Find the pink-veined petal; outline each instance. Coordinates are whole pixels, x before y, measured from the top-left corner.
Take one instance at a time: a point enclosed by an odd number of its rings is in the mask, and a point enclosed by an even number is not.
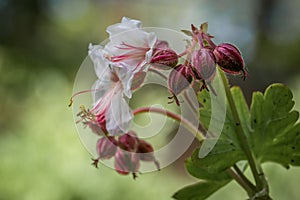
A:
[[[126,133],[129,131],[130,123],[133,118],[133,115],[128,104],[124,98],[122,93],[117,91],[114,95],[111,101],[110,106],[107,110],[106,114],[106,118],[107,122],[106,123],[106,127],[108,131],[111,135],[121,135]]]

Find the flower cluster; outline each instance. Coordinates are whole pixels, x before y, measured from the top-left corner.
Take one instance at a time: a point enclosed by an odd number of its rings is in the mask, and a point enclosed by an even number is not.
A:
[[[128,104],[128,100],[132,97],[132,93],[142,86],[147,73],[151,67],[152,71],[159,70],[170,70],[168,81],[169,90],[175,102],[179,105],[177,96],[195,82],[202,83],[201,89],[211,89],[215,94],[212,84],[216,71],[217,64],[226,72],[233,74],[243,74],[244,79],[247,76],[241,54],[235,46],[227,43],[216,45],[211,40],[213,37],[207,33],[207,24],[202,24],[199,29],[192,25],[192,31],[184,31],[192,38],[183,52],[178,54],[170,48],[167,42],[158,39],[155,33],[146,31],[142,29],[140,21],[131,19],[124,17],[121,22],[108,27],[109,41],[105,46],[97,45],[90,45],[88,53],[94,67],[95,72],[98,78],[90,90],[76,93],[72,97],[85,92],[92,92],[93,96],[93,104],[91,109],[86,109],[83,105],[77,116],[81,118],[77,122],[81,122],[95,133],[101,136],[96,145],[98,156],[93,163],[96,167],[100,159],[106,159],[115,158],[115,168],[118,173],[123,174],[132,173],[135,178],[140,166],[140,161],[153,161],[159,170],[159,164],[154,155],[154,151],[151,145],[137,136],[134,132],[130,130],[130,124],[134,116]]]
[[[90,44],[88,53],[90,58],[93,63],[95,72],[98,78],[93,85],[91,90],[79,92],[72,96],[71,101],[74,96],[87,92],[93,92],[93,104],[92,108],[87,110],[83,105],[81,111],[77,114],[80,118],[77,123],[81,122],[95,133],[102,137],[98,140],[97,145],[98,158],[93,160],[93,164],[97,167],[98,161],[101,159],[115,158],[115,168],[118,173],[127,175],[130,171],[135,177],[140,165],[140,161],[153,161],[159,170],[159,163],[154,157],[153,148],[150,144],[143,140],[139,139],[135,133],[129,130],[133,115],[131,110],[128,104],[128,100],[132,97],[132,92],[138,89],[144,81],[147,72],[150,66],[156,68],[162,69],[166,66],[173,66],[177,64],[178,57],[176,53],[169,48],[167,42],[158,40],[156,36],[153,32],[149,33],[141,29],[141,23],[142,22],[124,17],[121,22],[108,27],[109,41],[105,46]]]
[[[209,90],[208,87],[210,88],[212,92],[216,95],[215,91],[211,84],[214,78],[216,73],[216,68],[218,64],[223,71],[232,74],[243,74],[243,78],[246,78],[247,74],[244,68],[244,62],[240,52],[234,45],[228,43],[224,43],[217,45],[212,41],[213,36],[207,33],[207,29],[208,23],[203,23],[198,30],[193,24],[191,27],[192,31],[185,30],[184,33],[192,37],[191,41],[188,44],[185,51],[178,56],[186,56],[184,63],[178,65],[174,69],[170,74],[169,79],[169,87],[170,91],[173,95],[177,104],[178,104],[177,95],[187,88],[192,84],[194,80],[203,84],[201,89],[205,89]]]

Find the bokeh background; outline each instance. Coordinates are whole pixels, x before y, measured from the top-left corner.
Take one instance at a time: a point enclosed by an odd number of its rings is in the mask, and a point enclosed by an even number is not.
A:
[[[32,200],[72,200],[95,199],[107,200],[120,199],[171,199],[171,195],[180,187],[196,181],[184,172],[182,159],[161,171],[142,175],[135,181],[129,176],[121,176],[103,165],[97,170],[90,166],[90,156],[81,144],[74,125],[71,109],[67,107],[77,70],[87,54],[88,43],[99,43],[108,37],[105,32],[106,26],[119,22],[123,16],[142,20],[144,27],[164,27],[176,30],[189,29],[191,23],[198,25],[204,22],[209,22],[209,32],[216,37],[215,42],[230,42],[239,46],[244,56],[250,76],[245,82],[233,77],[230,83],[241,85],[249,102],[253,91],[259,90],[263,91],[269,83],[284,82],[294,91],[297,109],[300,110],[300,23],[300,0],[217,0],[213,1],[205,0],[150,0],[23,0],[0,0],[0,200],[13,200],[17,199]],[[265,168],[270,181],[272,196],[276,199],[299,199],[300,170],[296,167],[287,170],[279,166],[267,164]],[[236,183],[233,182],[209,198],[212,200],[227,199],[245,199],[246,195]]]

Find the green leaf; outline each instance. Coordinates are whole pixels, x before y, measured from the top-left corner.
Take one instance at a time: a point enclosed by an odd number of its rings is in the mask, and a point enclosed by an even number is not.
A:
[[[216,144],[209,154],[205,158],[200,159],[195,155],[193,158],[195,163],[196,161],[199,166],[207,168],[208,171],[217,173],[225,170],[237,162],[246,158],[238,140],[235,129],[236,127],[232,114],[228,105],[227,104],[226,112],[226,116],[225,121],[222,132]],[[211,117],[211,100],[210,95],[207,91],[203,91],[199,94],[198,98],[200,102],[203,106],[200,110],[200,120],[207,130],[212,120],[217,120]],[[233,96],[236,101],[237,110],[239,114],[244,115],[241,119],[242,126],[248,129],[250,118],[247,104],[241,91],[238,87],[233,87],[231,90]]]
[[[250,140],[256,158],[261,162],[272,161],[280,164],[288,168],[291,165],[300,166],[300,125],[299,123],[295,125],[299,117],[299,113],[292,110],[294,104],[292,92],[283,84],[273,84],[267,88],[264,95],[259,92],[254,93],[253,95],[251,107],[251,126],[252,128]]]
[[[241,124],[250,147],[255,156],[255,158],[259,163],[270,161],[278,163],[286,167],[290,165],[300,166],[300,124],[295,124],[299,117],[299,113],[292,110],[294,105],[293,96],[290,90],[285,86],[281,84],[273,84],[267,88],[264,94],[256,91],[253,95],[250,111],[240,88],[232,86],[231,91],[240,120]],[[199,149],[196,149],[193,154],[186,162],[186,170],[193,176],[204,181],[184,188],[174,194],[174,198],[180,200],[200,200],[206,198],[231,181],[232,179],[225,171],[238,162],[246,159],[243,149],[238,139],[236,125],[230,107],[226,104],[226,116],[222,132],[213,149],[203,158],[199,158]],[[217,115],[212,114],[212,100],[213,96],[207,91],[202,91],[198,96],[199,102],[203,105],[200,109],[200,120],[205,129],[209,129],[211,123],[215,120],[219,120]],[[209,141],[214,139],[208,138],[205,142]]]
[[[232,179],[230,175],[224,171],[216,173],[212,172],[209,168],[200,164],[199,165],[199,160],[198,155],[199,149],[196,149],[191,157],[192,158],[188,158],[185,163],[185,166],[188,172],[193,176],[199,179],[217,181],[222,181],[226,180],[230,181]]]
[[[273,84],[266,89],[265,94],[256,91],[253,95],[250,112],[241,90],[237,87],[232,87],[231,90],[240,119],[243,128],[251,148],[255,155],[255,158],[260,162],[264,162],[269,161],[276,162],[286,167],[290,165],[300,166],[300,124],[295,124],[299,117],[299,113],[292,110],[294,104],[292,92],[287,87],[282,84]],[[227,106],[227,110],[225,122],[221,135],[217,143],[207,157],[200,159],[195,156],[192,158],[199,166],[206,167],[209,172],[219,172],[224,170],[241,160],[245,160],[246,158],[238,139],[234,121],[229,106]],[[206,130],[211,122],[211,107],[210,94],[206,91],[199,93],[199,101],[203,106],[200,110],[200,119]]]
[[[205,199],[222,187],[228,183],[229,181],[216,182],[214,181],[202,181],[195,184],[185,187],[178,191],[173,195],[173,198],[179,200],[203,200]]]

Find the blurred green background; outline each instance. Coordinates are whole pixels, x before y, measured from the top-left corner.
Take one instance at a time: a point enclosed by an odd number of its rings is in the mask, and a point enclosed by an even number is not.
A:
[[[90,166],[90,156],[81,144],[74,125],[71,109],[67,107],[76,73],[81,63],[86,56],[89,42],[98,43],[107,38],[105,31],[107,26],[118,22],[124,16],[141,20],[144,26],[163,27],[177,30],[188,29],[191,23],[197,25],[209,21],[209,32],[216,36],[215,42],[231,42],[239,46],[245,58],[250,76],[245,82],[237,78],[232,78],[232,84],[241,85],[249,102],[252,91],[265,89],[268,84],[275,82],[284,82],[294,91],[297,109],[300,110],[300,23],[300,0],[281,1],[277,0],[217,0],[213,1],[203,0],[170,1],[166,0],[107,0],[0,0],[0,158],[0,200],[13,200],[17,199],[34,200],[66,200],[99,199],[104,200],[123,199],[127,200],[138,199],[150,200],[157,199],[171,199],[171,195],[184,185],[194,182],[194,179],[185,174],[183,167],[184,157],[177,162],[159,172],[141,175],[135,182],[130,176],[121,176],[104,166],[97,170]],[[272,195],[275,199],[299,200],[300,169],[292,168],[288,171],[279,166],[268,164],[266,171],[270,181]],[[245,199],[245,194],[237,184],[233,182],[209,199]]]

